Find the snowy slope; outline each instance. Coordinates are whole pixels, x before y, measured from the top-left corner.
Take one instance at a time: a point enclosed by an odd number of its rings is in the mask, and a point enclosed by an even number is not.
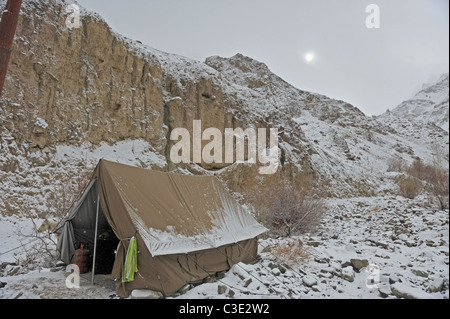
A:
[[[395,108],[377,117],[377,120],[387,125],[391,131],[404,136],[410,139],[421,143],[425,145],[439,145],[447,150],[443,152],[448,154],[449,136],[449,74],[447,73],[441,76],[437,82],[433,83],[425,84],[422,89],[413,97],[405,101]]]
[[[449,74],[447,73],[442,75],[436,83],[426,84],[424,85],[422,90],[417,93],[412,99],[405,101],[390,112],[389,113],[390,116],[424,123],[433,123],[448,132],[449,130]]]

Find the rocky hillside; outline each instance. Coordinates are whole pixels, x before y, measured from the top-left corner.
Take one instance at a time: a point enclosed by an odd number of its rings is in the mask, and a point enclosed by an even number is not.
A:
[[[410,99],[403,102],[400,105],[378,117],[380,121],[388,125],[392,131],[398,133],[425,144],[436,144],[446,146],[448,155],[449,129],[449,74],[445,73],[434,83],[424,84],[422,89]]]
[[[422,89],[411,99],[405,101],[391,111],[387,112],[384,116],[392,118],[402,118],[411,122],[415,122],[425,124],[432,123],[448,132],[449,130],[449,74],[447,73],[441,76],[435,83],[424,84]]]
[[[40,213],[48,211],[54,195],[67,191],[68,183],[75,188],[82,178],[82,173],[94,167],[101,157],[153,169],[199,174],[216,174],[234,193],[245,195],[256,189],[288,180],[298,187],[311,187],[324,196],[359,196],[396,191],[386,178],[387,159],[396,153],[409,162],[416,156],[431,160],[429,146],[385,125],[378,119],[369,118],[351,104],[295,88],[271,72],[265,64],[239,54],[230,58],[210,57],[204,63],[173,54],[162,52],[115,33],[98,15],[82,10],[82,28],[68,29],[66,24],[65,2],[56,0],[50,2],[26,0],[23,5],[3,96],[0,101],[0,213],[9,215],[29,211]],[[275,128],[279,129],[280,167],[275,175],[258,175],[258,165],[246,163],[222,164],[174,165],[168,156],[172,145],[169,138],[172,129],[182,127],[192,131],[193,120],[201,120],[203,129],[214,127],[223,132],[225,128]]]

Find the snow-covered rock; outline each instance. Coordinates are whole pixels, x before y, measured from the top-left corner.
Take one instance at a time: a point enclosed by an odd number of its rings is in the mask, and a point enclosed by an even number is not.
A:
[[[162,293],[157,291],[140,289],[134,289],[131,294],[130,299],[162,299],[163,297]]]
[[[392,294],[399,298],[410,299],[433,299],[433,297],[429,294],[420,289],[411,287],[407,284],[403,283],[396,283],[392,285],[391,284],[391,288]]]

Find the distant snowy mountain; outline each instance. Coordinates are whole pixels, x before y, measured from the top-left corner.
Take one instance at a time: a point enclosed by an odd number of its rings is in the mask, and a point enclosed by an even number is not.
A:
[[[403,102],[393,110],[386,113],[381,117],[391,123],[396,120],[402,122],[407,121],[422,124],[433,124],[448,132],[449,132],[449,74],[447,73],[441,76],[437,82],[429,84],[425,84],[422,89],[412,98]]]
[[[449,73],[443,74],[435,83],[424,84],[422,89],[410,99],[403,102],[395,108],[377,117],[376,121],[386,126],[386,130],[416,143],[433,148],[437,146],[442,149],[442,154],[448,154],[449,150]]]

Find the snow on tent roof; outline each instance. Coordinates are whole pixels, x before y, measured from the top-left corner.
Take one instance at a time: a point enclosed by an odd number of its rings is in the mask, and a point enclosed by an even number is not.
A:
[[[102,175],[108,173],[107,181],[111,181],[118,195],[134,226],[143,239],[150,253],[154,256],[185,253],[220,247],[256,237],[266,231],[258,222],[235,201],[215,177],[207,176],[187,176],[148,170],[102,160],[99,165],[102,169]],[[113,220],[120,213],[115,205],[108,205]]]

